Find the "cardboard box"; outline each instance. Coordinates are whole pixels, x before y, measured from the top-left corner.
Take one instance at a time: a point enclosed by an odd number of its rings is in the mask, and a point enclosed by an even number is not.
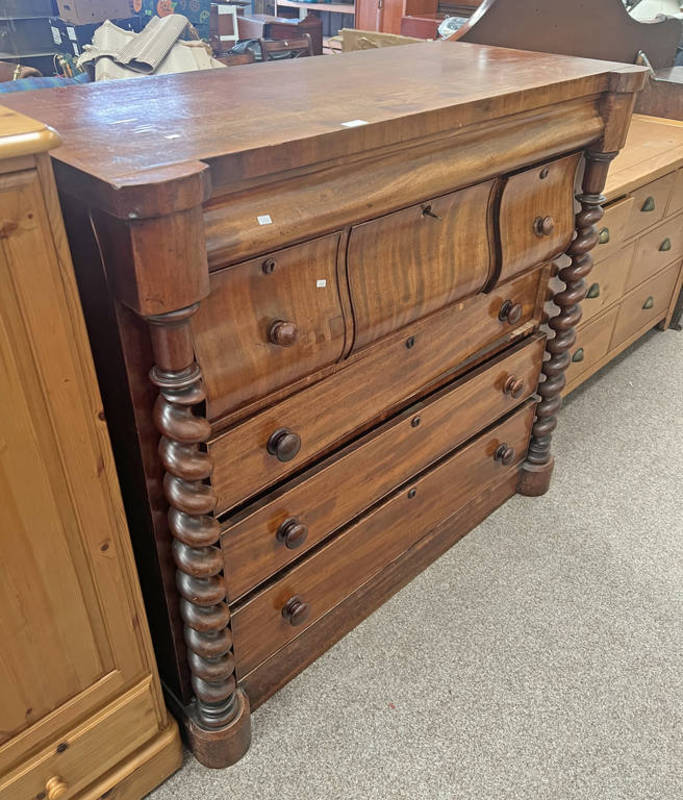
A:
[[[57,0],[59,16],[64,20],[76,24],[90,24],[104,21],[108,19],[112,20],[129,18],[131,14],[131,7],[130,0]]]

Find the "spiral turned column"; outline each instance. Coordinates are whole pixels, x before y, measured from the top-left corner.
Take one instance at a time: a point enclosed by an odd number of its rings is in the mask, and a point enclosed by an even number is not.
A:
[[[161,435],[158,450],[164,470],[164,493],[169,505],[168,522],[173,539],[172,550],[177,569],[176,578],[192,685],[196,700],[190,733],[195,755],[208,766],[224,766],[237,760],[248,749],[250,736],[248,699],[236,685],[229,610],[223,573],[224,563],[219,543],[221,530],[213,514],[217,500],[210,483],[212,463],[204,445],[211,433],[210,423],[200,412],[206,398],[200,369],[194,358],[189,322],[199,305],[194,305],[159,316],[147,316],[156,363],[150,373],[150,380],[160,390],[154,409],[154,422]]]
[[[570,351],[576,340],[576,326],[581,318],[580,302],[585,298],[587,287],[585,279],[592,269],[593,263],[590,252],[598,241],[597,224],[603,216],[602,204],[606,201],[602,194],[609,164],[618,153],[587,152],[581,193],[576,196],[580,209],[576,216],[576,235],[566,252],[572,262],[558,272],[558,276],[565,285],[564,289],[553,295],[553,300],[560,312],[548,322],[555,335],[547,339],[546,350],[547,357],[542,368],[542,378],[537,390],[541,398],[537,406],[527,458],[523,465],[518,490],[521,494],[532,496],[542,495],[548,490],[554,462],[551,452],[552,434],[557,424],[557,414],[562,405],[562,391],[565,385],[565,372],[570,362]]]

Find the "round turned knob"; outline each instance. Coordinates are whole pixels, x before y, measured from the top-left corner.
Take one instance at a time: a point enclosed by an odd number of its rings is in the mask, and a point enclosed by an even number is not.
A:
[[[550,215],[545,217],[537,217],[534,221],[534,231],[538,237],[549,236],[554,232],[554,220]]]
[[[310,604],[304,601],[298,596],[292,596],[286,603],[282,609],[282,616],[289,624],[296,627],[304,623],[310,615],[311,608]]]
[[[286,462],[292,460],[299,452],[301,445],[301,438],[295,433],[285,428],[276,431],[271,435],[267,443],[267,449],[270,454],[276,456],[279,461]]]
[[[277,320],[270,327],[268,334],[269,341],[274,344],[284,347],[290,347],[296,343],[298,335],[298,330],[296,324],[292,322]]]
[[[509,324],[514,325],[520,321],[522,314],[522,306],[507,299],[502,305],[499,314],[499,319],[502,321],[507,321]]]
[[[509,376],[504,385],[504,393],[514,398],[518,398],[522,393],[524,388],[524,381],[513,376]]]
[[[295,549],[301,546],[305,541],[308,534],[308,529],[306,525],[300,522],[295,518],[291,518],[284,521],[279,527],[277,533],[277,539],[285,544],[288,549]]]
[[[46,783],[45,788],[47,800],[58,800],[66,794],[68,786],[59,776],[52,776]]]
[[[494,455],[494,459],[501,462],[505,466],[509,465],[513,460],[515,456],[514,448],[510,447],[507,443],[502,443],[497,449]]]

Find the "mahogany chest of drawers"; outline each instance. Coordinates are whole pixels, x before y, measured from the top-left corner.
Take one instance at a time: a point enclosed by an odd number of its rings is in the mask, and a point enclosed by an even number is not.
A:
[[[552,469],[550,441],[595,243],[607,167],[625,139],[635,96],[646,76],[642,68],[470,45],[430,43],[262,67],[258,75],[248,70],[137,80],[40,93],[33,101],[33,112],[59,129],[66,144],[54,154],[60,191],[164,681],[198,759],[219,767],[238,759],[249,745],[249,706],[257,706],[516,491],[532,496],[547,490]],[[550,342],[540,333],[553,258],[567,251]]]

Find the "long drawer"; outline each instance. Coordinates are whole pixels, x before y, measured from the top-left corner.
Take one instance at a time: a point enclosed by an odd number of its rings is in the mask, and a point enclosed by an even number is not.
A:
[[[540,283],[548,274],[544,267],[497,287],[491,293],[476,296],[406,328],[402,335],[369,349],[367,355],[354,361],[331,376],[289,397],[211,440],[207,445],[214,464],[212,484],[218,497],[217,513],[224,512],[304,466],[328,450],[397,410],[434,382],[446,383],[444,376],[476,353],[501,351],[507,343],[530,330],[530,322],[538,324]]]
[[[462,508],[496,479],[504,480],[518,465],[526,453],[535,404],[530,399],[514,414],[399,490],[387,500],[293,568],[285,575],[234,610],[231,621],[238,678],[246,675],[266,658],[291,640],[401,554],[438,524]]]
[[[230,601],[235,600],[281,569],[394,489],[528,398],[536,390],[546,337],[536,334],[402,413],[365,437],[229,520],[222,537],[222,547],[226,565],[225,574]]]

